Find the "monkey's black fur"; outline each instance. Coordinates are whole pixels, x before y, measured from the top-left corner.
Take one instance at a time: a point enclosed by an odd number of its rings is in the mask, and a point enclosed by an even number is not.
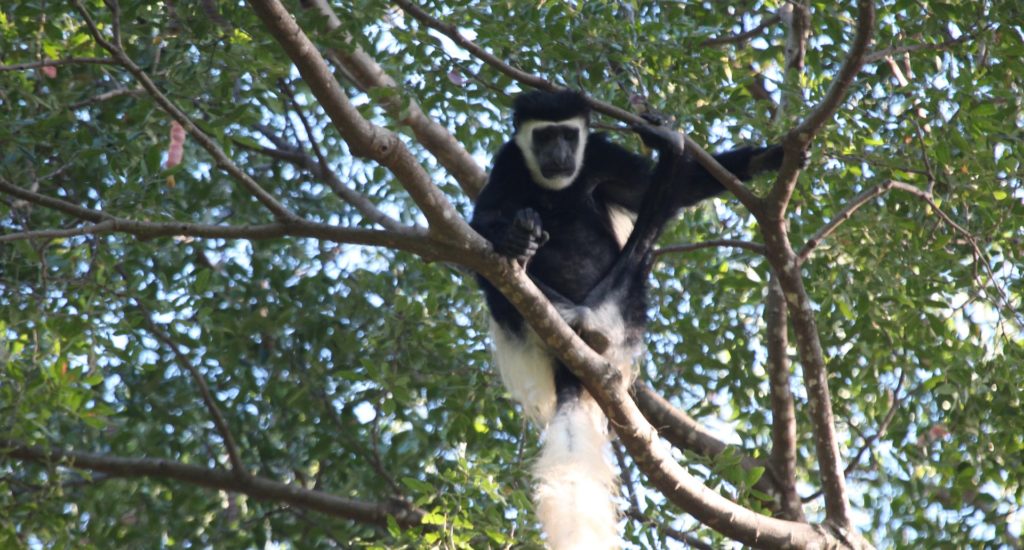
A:
[[[603,134],[588,134],[579,173],[568,187],[558,190],[548,189],[533,179],[524,155],[537,154],[531,150],[523,151],[515,139],[506,143],[496,155],[490,177],[477,202],[471,225],[494,244],[496,251],[525,263],[529,275],[562,312],[583,306],[594,309],[611,299],[617,303],[628,341],[641,340],[646,320],[646,281],[651,265],[651,251],[665,224],[683,208],[724,191],[720,183],[683,151],[681,135],[669,128],[647,125],[635,128],[647,145],[659,152],[658,165],[609,141]],[[583,96],[574,92],[529,92],[515,100],[513,119],[517,134],[530,121],[563,121],[579,117],[589,123],[589,109]],[[716,160],[741,180],[748,180],[758,172],[779,169],[784,154],[780,146],[745,147],[714,156]],[[496,288],[481,278],[490,312],[499,327],[524,341],[524,319]],[[637,215],[635,228],[624,248],[614,233],[609,207],[617,207]],[[581,383],[559,361],[555,373],[558,404],[578,396]],[[592,346],[600,346],[602,326],[588,327],[586,318],[570,320]],[[529,135],[525,143],[535,143]]]

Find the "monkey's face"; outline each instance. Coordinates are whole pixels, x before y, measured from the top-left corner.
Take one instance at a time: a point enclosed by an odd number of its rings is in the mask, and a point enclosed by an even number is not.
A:
[[[542,128],[538,128],[533,131],[533,149],[543,176],[548,179],[571,176],[576,171],[576,150],[580,137],[579,129],[572,126],[555,125]]]
[[[569,186],[577,176],[582,165],[587,133],[586,120],[581,117],[560,121],[529,121],[522,125],[517,134],[515,140],[521,151],[535,183],[544,188],[551,190],[560,190]]]

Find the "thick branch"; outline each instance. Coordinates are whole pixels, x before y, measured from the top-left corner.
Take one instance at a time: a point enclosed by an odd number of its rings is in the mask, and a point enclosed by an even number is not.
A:
[[[300,74],[318,100],[336,128],[348,144],[353,154],[377,161],[394,173],[427,218],[432,231],[459,233],[468,226],[436,186],[423,168],[394,133],[372,124],[362,116],[342,91],[322,56],[282,4],[276,0],[248,0],[267,29],[295,64]]]
[[[787,153],[775,183],[765,201],[765,210],[753,212],[758,220],[773,271],[782,289],[794,331],[808,397],[808,406],[815,439],[816,454],[824,493],[827,523],[842,531],[849,529],[849,508],[833,416],[827,369],[811,302],[804,286],[797,254],[792,250],[784,215],[800,171],[799,152],[805,150],[813,137],[836,112],[860,69],[873,32],[875,12],[872,0],[858,0],[858,20],[856,34],[849,53],[826,95],[798,127],[788,133],[783,143]]]
[[[789,238],[783,220],[760,226],[768,247],[768,258],[772,266],[773,273],[782,288],[796,339],[808,400],[808,407],[814,434],[816,453],[826,505],[826,517],[829,523],[843,529],[849,528],[849,509],[846,496],[845,479],[843,475],[828,383],[828,374],[810,299],[804,286],[798,261],[789,243]]]
[[[657,430],[659,435],[677,448],[691,452],[711,460],[729,449],[730,445],[713,436],[704,426],[669,402],[642,381],[636,381],[630,389],[631,396],[642,414]],[[769,495],[778,495],[780,489],[772,475],[763,475],[752,487]],[[746,470],[766,466],[763,462],[747,455],[742,455],[740,465]],[[734,448],[733,450],[742,454],[742,449]]]
[[[787,355],[788,339],[788,322],[784,294],[774,274],[768,286],[764,312],[767,346],[767,365],[772,414],[772,447],[769,457],[770,469],[777,482],[779,501],[779,517],[795,521],[805,521],[800,498],[796,490],[797,429],[793,396],[790,387],[790,369]]]
[[[581,378],[590,394],[596,399],[638,467],[667,498],[710,527],[736,540],[755,546],[783,548],[809,546],[836,547],[842,544],[840,540],[814,526],[766,517],[740,506],[705,486],[673,459],[668,448],[661,443],[655,430],[642,414],[628,393],[622,373],[593,351],[577,336],[543,295],[518,267],[489,251],[466,258],[468,266],[484,276],[503,293],[572,372]]]
[[[230,159],[215,141],[193,123],[190,118],[163,94],[143,70],[131,60],[121,48],[105,39],[97,27],[91,16],[78,0],[73,0],[73,4],[82,16],[95,41],[112,55],[125,69],[129,71],[160,107],[179,123],[193,139],[211,155],[218,166],[225,171],[269,210],[279,221],[297,220],[297,216],[280,203]]]
[[[455,179],[470,198],[475,199],[486,182],[487,175],[463,146],[449,131],[423,112],[418,103],[402,94],[383,94],[380,103],[391,116],[410,127],[417,141],[422,144]],[[328,50],[331,60],[342,66],[358,87],[365,91],[377,88],[400,90],[394,79],[364,50],[348,41],[350,48],[345,50],[334,49]],[[326,0],[312,0],[313,7],[327,19],[327,28],[333,31],[341,27],[341,22]]]
[[[302,508],[318,511],[328,515],[386,527],[388,517],[393,516],[400,526],[410,527],[419,525],[424,514],[422,510],[397,502],[368,502],[338,496],[260,477],[239,477],[231,472],[206,468],[162,459],[132,458],[92,453],[54,450],[26,445],[16,441],[0,441],[0,455],[43,464],[59,464],[72,468],[83,469],[121,477],[146,477],[170,479],[208,488],[242,493],[258,499],[285,503]]]

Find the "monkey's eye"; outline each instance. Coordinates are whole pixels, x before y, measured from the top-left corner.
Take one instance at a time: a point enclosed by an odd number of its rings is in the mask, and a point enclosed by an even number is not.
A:
[[[555,126],[547,126],[549,127],[540,128],[533,131],[533,138],[534,142],[542,145],[558,139],[560,136],[559,127]]]

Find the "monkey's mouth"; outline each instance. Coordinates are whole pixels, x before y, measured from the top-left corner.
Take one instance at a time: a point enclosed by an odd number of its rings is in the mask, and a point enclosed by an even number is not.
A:
[[[564,166],[554,165],[555,166],[549,165],[541,168],[542,175],[546,178],[569,177],[575,172],[575,166],[573,165]]]

